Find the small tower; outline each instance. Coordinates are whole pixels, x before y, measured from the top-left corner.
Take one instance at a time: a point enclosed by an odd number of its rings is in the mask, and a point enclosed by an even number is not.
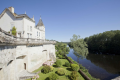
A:
[[[40,19],[36,27],[39,27],[37,28],[41,27],[45,27],[41,18],[41,17],[40,15]]]
[[[40,15],[40,19],[37,25],[35,26],[40,30],[41,38],[41,39],[45,40],[45,27],[41,18],[41,17]]]

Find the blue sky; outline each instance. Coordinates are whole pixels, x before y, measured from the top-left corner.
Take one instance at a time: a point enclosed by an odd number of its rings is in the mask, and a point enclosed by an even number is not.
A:
[[[46,39],[61,41],[65,42],[70,41],[70,38],[72,38],[73,34],[80,35],[82,39],[83,38],[88,37],[94,34],[101,33],[105,31],[116,30],[120,30],[120,0],[0,0],[0,13],[6,8],[13,6],[15,9],[15,13],[20,14],[24,14],[26,10],[27,15],[32,18],[33,16],[34,15],[36,23],[37,24],[41,14],[42,19],[46,29]]]

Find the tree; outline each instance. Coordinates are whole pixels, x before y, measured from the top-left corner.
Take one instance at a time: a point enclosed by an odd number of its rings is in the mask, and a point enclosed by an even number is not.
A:
[[[87,56],[88,52],[88,48],[86,47],[88,47],[85,41],[83,40],[85,39],[80,39],[80,38],[79,34],[78,36],[74,34],[72,39],[70,39],[71,41],[72,47],[73,45],[73,49],[75,52],[74,53],[78,55],[82,58],[85,58]]]
[[[68,54],[69,50],[70,51],[69,47],[67,47],[67,44],[61,42],[57,42],[55,45],[55,49],[57,50],[60,55]]]
[[[15,25],[12,29],[12,35],[16,36],[16,30]]]

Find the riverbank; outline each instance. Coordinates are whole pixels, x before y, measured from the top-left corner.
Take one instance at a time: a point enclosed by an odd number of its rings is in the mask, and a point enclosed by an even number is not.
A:
[[[74,64],[78,64],[79,66],[79,73],[83,76],[85,80],[99,80],[99,79],[92,77],[89,73],[87,69],[80,64],[73,60],[72,58],[65,55],[66,59],[71,63]]]
[[[101,80],[110,80],[115,78],[116,77],[120,76],[119,71],[120,73],[120,65],[117,63],[120,63],[120,56],[118,55],[111,55],[99,54],[95,54],[89,53],[86,58],[82,59],[83,58],[78,57],[74,54],[74,50],[72,49],[71,48],[69,54],[66,55],[69,57],[70,57],[75,61],[76,61],[87,69],[91,76],[96,77],[94,78],[99,78]]]

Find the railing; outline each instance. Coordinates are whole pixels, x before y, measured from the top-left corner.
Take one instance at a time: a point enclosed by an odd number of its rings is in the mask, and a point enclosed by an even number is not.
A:
[[[3,43],[17,44],[39,44],[37,45],[42,44],[54,44],[57,42],[55,41],[48,41],[41,39],[27,38],[22,38],[14,36],[5,31],[0,28],[0,42]]]

